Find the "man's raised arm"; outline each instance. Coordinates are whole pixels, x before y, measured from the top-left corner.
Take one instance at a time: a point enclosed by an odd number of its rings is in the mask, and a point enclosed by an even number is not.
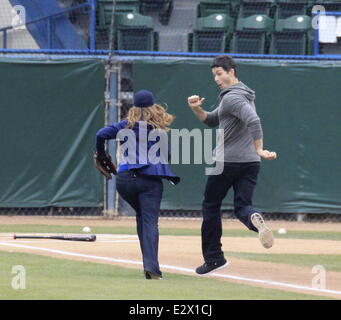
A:
[[[202,122],[203,122],[210,127],[215,127],[219,125],[218,108],[212,112],[208,112],[202,109],[202,105],[205,100],[205,98],[201,98],[197,95],[193,95],[193,96],[188,97],[188,105],[191,109],[197,118]]]

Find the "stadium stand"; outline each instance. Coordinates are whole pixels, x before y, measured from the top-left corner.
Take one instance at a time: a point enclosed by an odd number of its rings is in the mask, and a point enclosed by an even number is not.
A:
[[[258,14],[261,15],[266,15],[272,17],[273,15],[273,11],[275,6],[276,0],[242,0],[240,6],[238,17],[243,18]]]
[[[196,7],[200,0],[173,0],[174,6],[169,21],[167,25],[161,23],[158,12],[151,12],[147,14],[153,17],[154,25],[154,30],[158,32],[159,38],[159,51],[170,52],[188,52],[188,34],[193,32],[196,26],[197,16]]]
[[[311,49],[311,44],[309,47],[308,43],[310,38],[309,35],[312,31],[311,24],[311,18],[307,16],[294,16],[284,19],[277,19],[275,23],[275,30],[273,33],[271,38],[270,51],[271,54],[302,55],[310,53]]]
[[[112,11],[112,7],[113,1],[111,0],[98,0],[97,5],[97,29],[100,30],[107,30],[109,27],[110,29]],[[135,0],[128,0],[124,1],[117,1],[116,6],[116,13],[127,13],[131,12],[140,13],[140,5],[139,1]]]
[[[197,9],[197,13],[198,17],[205,17],[209,16],[213,14],[217,14],[219,13],[228,15],[233,16],[231,3],[232,2],[224,0],[226,1],[220,0],[222,1],[216,0],[205,0],[207,1],[202,1],[198,4]]]
[[[157,50],[157,38],[158,36],[153,27],[153,19],[150,17],[130,12],[131,13],[118,14],[116,21],[117,25],[117,50],[131,50],[152,51]]]
[[[308,8],[310,4],[311,3],[307,0],[277,0],[277,5],[275,17],[277,19],[284,19],[292,16],[299,15],[306,15],[308,12]]]
[[[161,24],[166,25],[170,22],[169,21],[173,8],[173,0],[141,0],[141,13],[147,15],[151,12],[156,12],[158,13],[158,17]]]
[[[198,18],[196,27],[193,33],[189,33],[189,51],[200,52],[225,52],[227,48],[226,48],[229,38],[233,31],[233,19],[229,16],[225,14],[211,14],[213,15]]]
[[[239,18],[237,21],[236,29],[231,42],[231,52],[236,53],[244,53],[261,54],[265,54],[267,50],[269,36],[273,28],[274,22],[269,16],[265,15],[254,15],[244,18]]]
[[[116,0],[115,48],[122,50],[139,50],[171,52],[222,52],[256,54],[297,54],[301,55],[322,53],[341,54],[341,0]],[[30,0],[3,0],[0,4],[0,40],[3,48],[34,49],[70,49],[81,50],[96,49],[100,50],[109,48],[109,40],[113,0]],[[26,6],[26,30],[15,30],[11,25],[11,7],[17,5]],[[323,17],[329,29],[315,31],[312,26],[312,20],[318,10],[316,5],[324,7],[326,11],[337,13]],[[304,20],[298,23],[297,19]]]

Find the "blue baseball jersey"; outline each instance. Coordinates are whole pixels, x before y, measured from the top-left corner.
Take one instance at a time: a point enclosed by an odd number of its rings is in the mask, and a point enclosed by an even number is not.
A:
[[[168,162],[170,158],[170,153],[166,131],[159,129],[155,129],[150,125],[143,121],[138,122],[130,129],[127,128],[128,122],[126,119],[105,127],[97,131],[96,136],[96,149],[99,154],[105,154],[105,141],[111,139],[119,139],[122,151],[120,165],[118,171],[119,172],[126,170],[138,170],[140,174],[159,177],[170,180],[174,185],[180,182],[180,178],[173,173]]]

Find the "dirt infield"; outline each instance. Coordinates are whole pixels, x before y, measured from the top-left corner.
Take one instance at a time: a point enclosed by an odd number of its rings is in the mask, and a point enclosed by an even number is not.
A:
[[[73,242],[50,240],[12,240],[12,234],[0,234],[0,250],[15,252],[25,252],[62,258],[93,261],[125,266],[131,268],[137,268],[142,270],[140,249],[136,235],[97,235],[98,241],[91,243]],[[222,280],[231,281],[245,284],[325,296],[341,299],[341,273],[327,271],[326,276],[327,290],[336,290],[340,293],[326,292],[313,292],[300,287],[311,287],[313,277],[312,268],[303,267],[286,264],[253,261],[227,257],[230,262],[230,266],[216,273],[226,278],[214,276]],[[341,248],[339,241],[302,239],[276,239],[274,247],[268,250],[264,249],[260,244],[257,238],[232,238],[222,237],[223,250],[235,252],[264,253],[329,254],[341,254]],[[160,236],[160,263],[164,272],[172,272],[188,274],[202,262],[200,236]],[[98,219],[67,219],[43,217],[0,217],[0,224],[30,224],[96,226],[135,226],[135,219],[108,220]],[[281,227],[291,230],[341,231],[341,224],[325,223],[325,224],[294,222],[277,222],[270,222],[269,226],[275,230]],[[160,219],[160,228],[200,228],[201,220],[174,220]],[[224,221],[224,228],[233,229],[246,229],[238,221]],[[267,282],[255,282],[263,279]],[[284,285],[289,283],[289,287]]]

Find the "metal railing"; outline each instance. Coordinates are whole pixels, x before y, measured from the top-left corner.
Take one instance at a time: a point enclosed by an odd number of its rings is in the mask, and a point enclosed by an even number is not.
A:
[[[80,55],[108,55],[110,50],[97,49],[98,45],[96,38],[96,27],[97,5],[97,0],[88,0],[88,2],[71,7],[54,14],[38,18],[20,25],[4,27],[0,29],[0,34],[2,34],[2,47],[0,53],[13,54],[47,54]],[[61,49],[53,48],[53,34],[52,21],[57,17],[71,13],[84,8],[90,9],[89,16],[89,38],[87,41],[88,49]],[[46,22],[47,49],[29,49],[25,48],[19,49],[8,48],[8,32],[20,27],[34,24],[39,22]],[[313,55],[295,55],[263,54],[237,53],[225,52],[236,58],[255,59],[269,59],[296,60],[300,61],[305,60],[341,60],[341,54],[320,54],[319,29],[315,27],[314,32]],[[162,51],[147,51],[125,50],[114,50],[115,54],[119,56],[136,56],[144,58],[153,57],[178,57],[209,58],[223,53],[220,52],[184,52]],[[313,17],[324,15],[329,16],[341,16],[341,12],[312,12]]]

